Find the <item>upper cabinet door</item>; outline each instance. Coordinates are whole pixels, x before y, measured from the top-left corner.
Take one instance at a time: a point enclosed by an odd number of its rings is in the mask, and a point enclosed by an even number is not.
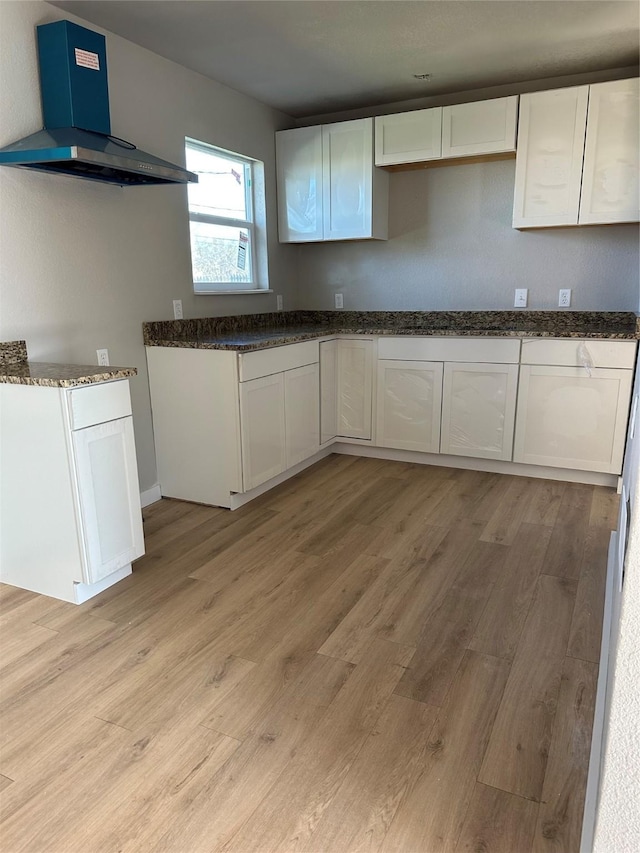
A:
[[[442,115],[442,158],[448,158],[516,151],[516,131],[518,96],[502,98],[444,107]]]
[[[579,223],[586,224],[625,222],[634,222],[640,219],[639,201],[640,87],[638,78],[590,85],[590,90]]]
[[[323,240],[322,191],[323,179],[322,172],[322,128],[318,126],[283,131],[276,133],[279,242],[307,242]]]
[[[582,86],[522,95],[520,99],[520,114],[516,163],[513,223],[514,228],[576,225],[578,221],[585,130],[589,87]]]
[[[438,107],[397,114],[375,117],[375,166],[410,163],[442,158],[442,108]]]
[[[324,218],[324,240],[332,240],[365,238],[372,236],[373,125],[373,120],[369,118],[322,126],[322,136],[324,179],[323,210]]]

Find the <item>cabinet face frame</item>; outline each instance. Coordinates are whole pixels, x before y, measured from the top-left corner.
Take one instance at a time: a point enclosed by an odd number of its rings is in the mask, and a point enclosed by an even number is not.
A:
[[[395,165],[439,159],[442,157],[442,107],[426,109],[375,117],[375,166]],[[402,137],[403,129],[412,141],[406,143],[404,148],[391,150],[385,138],[392,134]],[[421,142],[418,147],[414,147],[417,139]]]
[[[532,377],[562,377],[583,381],[587,389],[590,378],[584,368],[580,367],[533,365],[521,365],[520,372],[516,425],[514,447],[514,461],[521,463],[613,474],[619,474],[621,470],[625,442],[628,411],[631,392],[633,371],[624,369],[593,368],[591,372],[594,379],[609,379],[618,381],[617,403],[613,427],[610,437],[611,449],[608,461],[595,461],[587,458],[543,455],[526,452],[527,427],[544,416],[544,412],[529,410],[529,388]]]
[[[82,522],[80,529],[83,545],[83,581],[89,584],[96,583],[115,571],[129,564],[144,553],[143,533],[132,417],[127,417],[77,430],[72,433],[74,471],[77,485],[78,501]],[[103,552],[103,542],[114,536],[123,542],[118,552],[106,556]],[[107,468],[103,467],[109,462],[109,456],[92,456],[92,449],[108,442],[111,446],[110,462]],[[96,465],[102,466],[103,470],[97,470]]]
[[[640,80],[636,78],[590,85],[581,197],[580,201],[579,224],[594,224],[636,222],[640,220],[639,187],[640,108]],[[621,184],[632,188],[626,203],[613,207],[609,210],[594,210],[598,195],[608,180],[612,184],[611,191]]]
[[[443,364],[438,362],[391,360],[379,359],[377,365],[376,444],[380,446],[433,453],[439,453],[442,397]],[[394,412],[388,410],[389,394],[388,376],[390,372],[421,374],[430,380],[432,395],[430,410],[424,409],[424,419],[430,423],[430,437],[402,438],[394,435],[392,423],[394,419]],[[401,409],[411,404],[411,400],[398,400],[396,416],[402,421]]]
[[[475,458],[495,459],[507,461],[512,460],[519,368],[518,364],[462,363],[445,363],[444,370],[442,412],[442,425],[440,447],[440,452],[447,454]],[[502,375],[506,377],[505,395],[501,411],[503,427],[500,448],[493,450],[471,443],[464,447],[455,443],[453,432],[455,421],[453,410],[455,397],[453,387],[457,372]],[[473,429],[481,415],[481,411],[472,411],[467,428],[469,437],[473,437]]]
[[[320,443],[324,445],[336,438],[337,432],[338,344],[338,339],[320,342],[319,348],[320,388]]]
[[[516,151],[516,141],[518,96],[501,98],[443,107],[442,122],[442,159]],[[455,140],[453,126],[457,116],[467,119],[472,128],[468,139],[464,142]],[[485,141],[473,140],[473,128],[474,122],[479,128],[482,123],[485,129],[480,135],[486,136],[486,126],[493,128],[491,139]]]
[[[279,243],[303,242],[323,241],[323,173],[322,130],[321,126],[281,131],[276,134],[276,154],[278,223]],[[309,230],[302,231],[295,228],[289,215],[290,209],[298,199],[291,197],[298,195],[295,184],[297,179],[302,185],[308,184],[310,190],[315,185],[315,203],[306,211],[311,217]],[[295,178],[298,171],[299,177]]]
[[[513,222],[513,228],[542,227],[576,225],[578,221],[589,86],[580,86],[521,95],[515,176]],[[570,151],[568,162],[561,163],[551,149],[558,146],[558,127],[544,113],[545,108],[561,108],[570,117],[564,142]],[[554,187],[566,186],[566,197],[563,211],[544,212],[544,202],[540,204],[541,212],[535,215],[526,209],[532,198],[538,197],[543,200],[546,186],[552,191]],[[548,134],[548,142],[538,144],[539,151],[535,150],[532,138],[534,133]],[[536,121],[531,119],[534,109],[537,113]],[[548,127],[543,123],[549,120]]]

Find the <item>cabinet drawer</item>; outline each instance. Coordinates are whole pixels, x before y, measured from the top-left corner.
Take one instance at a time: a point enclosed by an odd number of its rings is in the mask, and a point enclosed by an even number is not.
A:
[[[239,380],[243,382],[296,368],[319,361],[319,341],[307,341],[243,354],[239,354]]]
[[[499,363],[519,363],[520,339],[486,338],[448,338],[407,336],[405,337],[381,337],[378,343],[378,357],[382,359],[392,359],[426,361],[476,362]]]
[[[121,418],[132,414],[129,386],[128,381],[123,380],[76,388],[67,392],[67,397],[70,416],[71,428],[75,430]]]
[[[574,367],[584,366],[585,361],[590,357],[593,367],[604,368],[621,368],[632,369],[635,361],[636,341],[581,340],[577,339],[556,340],[534,339],[522,341],[521,363],[535,365],[552,365]]]

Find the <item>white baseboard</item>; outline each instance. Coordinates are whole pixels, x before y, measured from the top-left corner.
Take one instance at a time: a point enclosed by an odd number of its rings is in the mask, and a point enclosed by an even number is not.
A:
[[[156,484],[151,489],[141,492],[140,496],[141,506],[143,508],[148,506],[162,499],[160,484]]]
[[[335,453],[369,457],[388,460],[505,474],[613,487],[617,486],[618,475],[611,474],[541,466],[497,460],[466,457],[443,454],[436,454],[407,450],[401,450],[368,445],[347,440],[335,443],[330,449]]]

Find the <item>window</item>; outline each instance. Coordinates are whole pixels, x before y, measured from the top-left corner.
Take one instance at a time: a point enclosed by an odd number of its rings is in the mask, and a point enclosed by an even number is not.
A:
[[[186,168],[198,175],[199,183],[188,185],[191,254],[194,291],[198,293],[263,290],[267,287],[266,262],[266,241],[264,227],[264,191],[256,193],[256,183],[261,190],[263,183],[263,163],[190,139],[186,139]]]

